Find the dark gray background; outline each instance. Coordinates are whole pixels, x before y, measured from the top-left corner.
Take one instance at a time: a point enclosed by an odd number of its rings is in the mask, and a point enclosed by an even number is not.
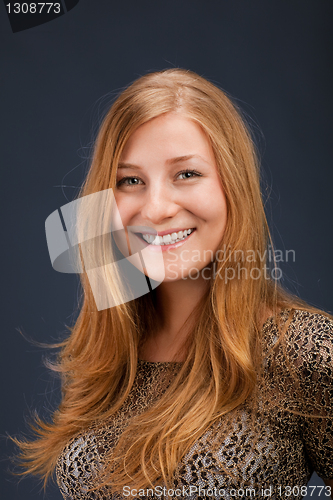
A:
[[[42,364],[42,350],[28,343],[18,332],[18,327],[35,340],[51,342],[65,334],[65,325],[72,325],[76,301],[77,277],[54,272],[51,266],[45,239],[44,221],[50,213],[73,198],[89,164],[90,146],[100,117],[114,94],[126,84],[148,71],[177,66],[193,70],[217,83],[238,100],[255,128],[262,157],[263,172],[271,195],[266,205],[277,249],[295,249],[297,261],[283,265],[285,285],[313,304],[332,311],[332,93],[332,1],[221,0],[141,1],[81,0],[75,8],[60,18],[38,27],[12,34],[4,5],[0,5],[0,71],[1,132],[0,136],[2,224],[2,346],[1,350],[2,388],[2,412],[1,435],[26,432],[30,409],[36,408],[44,415],[59,403],[59,383]],[[23,480],[19,485],[6,471],[8,464],[5,457],[13,450],[8,440],[1,438],[1,458],[4,472],[0,488],[1,500],[35,500],[43,496],[35,479]],[[45,497],[50,500],[60,499],[59,492],[51,486]]]

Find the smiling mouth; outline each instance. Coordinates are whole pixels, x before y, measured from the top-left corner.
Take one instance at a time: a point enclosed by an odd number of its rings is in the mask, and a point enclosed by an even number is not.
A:
[[[184,240],[191,234],[195,231],[195,228],[190,228],[183,231],[174,232],[166,234],[162,236],[155,235],[142,233],[137,233],[145,242],[151,245],[157,246],[161,246],[174,244],[180,242]]]

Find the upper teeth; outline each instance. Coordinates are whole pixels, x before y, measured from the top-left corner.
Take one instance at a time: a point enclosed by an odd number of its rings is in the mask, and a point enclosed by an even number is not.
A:
[[[172,243],[176,243],[184,239],[195,230],[193,229],[187,229],[187,230],[170,233],[162,236],[155,235],[149,234],[142,234],[143,239],[149,243],[149,244],[156,245],[166,245]]]

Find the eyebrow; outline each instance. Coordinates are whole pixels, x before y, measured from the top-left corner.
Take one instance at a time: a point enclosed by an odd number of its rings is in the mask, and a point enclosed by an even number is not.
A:
[[[200,155],[196,154],[192,154],[188,155],[185,155],[177,157],[176,157],[166,160],[166,163],[171,165],[187,161],[193,159],[198,159],[203,161],[206,162]],[[139,169],[143,168],[138,165],[133,164],[124,162],[119,162],[118,165],[118,169],[127,168],[132,168]]]

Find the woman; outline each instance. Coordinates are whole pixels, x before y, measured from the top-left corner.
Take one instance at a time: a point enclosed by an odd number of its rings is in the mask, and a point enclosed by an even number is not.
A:
[[[174,69],[142,76],[121,94],[106,115],[97,138],[93,161],[80,197],[111,190],[129,242],[131,228],[144,227],[131,235],[146,253],[142,270],[148,277],[162,282],[131,301],[120,300],[111,307],[98,307],[92,273],[82,274],[84,299],[81,311],[68,339],[62,343],[57,369],[62,375],[63,399],[50,424],[37,420],[35,441],[20,443],[22,459],[28,472],[38,474],[47,480],[56,467],[59,488],[66,499],[166,496],[230,498],[236,497],[261,496],[302,498],[306,493],[306,485],[314,469],[326,481],[328,496],[333,482],[332,358],[333,344],[333,323],[329,315],[313,308],[282,290],[274,278],[276,270],[267,250],[271,242],[260,193],[258,166],[251,137],[238,111],[221,90],[192,72]],[[163,279],[156,273],[158,255],[163,258]],[[111,280],[107,281],[115,295],[118,289]]]

